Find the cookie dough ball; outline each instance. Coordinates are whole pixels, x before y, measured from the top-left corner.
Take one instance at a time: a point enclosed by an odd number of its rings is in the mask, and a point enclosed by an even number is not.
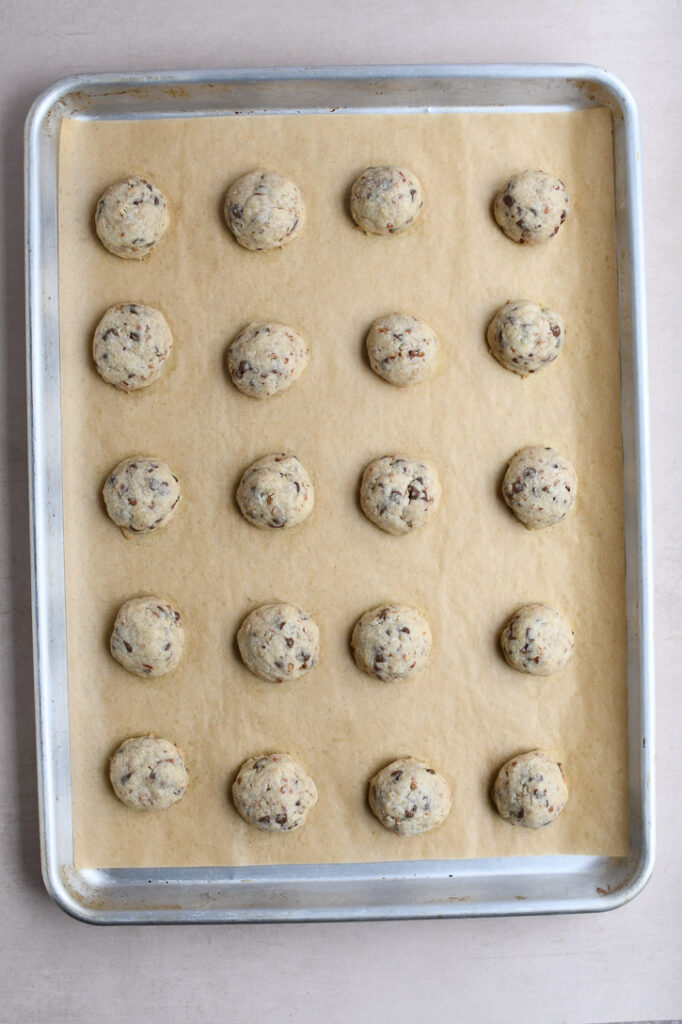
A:
[[[108,515],[126,536],[149,532],[166,525],[175,511],[180,500],[180,488],[178,479],[167,464],[158,459],[134,456],[124,460],[116,466],[108,477],[103,489],[103,496]]]
[[[126,670],[143,678],[162,676],[173,670],[181,658],[184,641],[184,625],[180,612],[162,599],[154,596],[129,600],[122,605],[117,615],[110,641],[111,654]]]
[[[308,346],[299,333],[292,328],[276,322],[264,323],[252,323],[239,333],[230,346],[227,358],[228,371],[234,384],[243,393],[259,400],[284,392],[303,374],[308,364],[310,354]]]
[[[501,634],[501,646],[508,664],[519,671],[534,675],[549,676],[563,668],[571,658],[575,643],[575,635],[570,625],[560,612],[543,603],[536,603],[522,607],[511,618]]]
[[[239,813],[245,821],[261,830],[271,832],[286,832],[296,830],[303,825],[309,812],[316,803],[318,796],[314,781],[302,767],[288,754],[275,753],[248,759],[241,767],[232,788],[233,800]]]
[[[405,679],[423,668],[430,654],[432,638],[429,625],[423,615],[415,609],[404,605],[381,605],[365,613],[357,623],[353,631],[351,643],[358,667],[381,681],[395,681]]]
[[[543,750],[534,750],[527,753],[518,755],[503,765],[494,784],[492,797],[500,816],[512,824],[534,829],[548,825],[560,815],[568,801],[568,790],[561,764],[555,761]]]
[[[552,525],[562,520],[569,513],[577,494],[577,477],[573,466],[569,460],[549,447],[533,446],[519,450],[511,460],[503,480],[502,493],[505,501],[518,519],[529,529],[537,529]]]
[[[556,234],[568,215],[569,203],[566,189],[562,181],[540,170],[528,170],[511,178],[494,198],[494,213],[496,221],[506,235],[515,242],[533,244],[545,242]]]
[[[110,186],[99,199],[96,210],[95,220],[96,230],[101,242],[111,253],[124,259],[141,260],[153,251],[168,227],[169,217],[166,199],[159,189],[143,178],[135,176]]]
[[[445,777],[423,762],[411,757],[405,757],[397,760],[385,767],[371,780],[369,788],[369,800],[371,809],[383,826],[401,836],[412,836],[430,831],[443,822],[449,814],[451,806],[451,793],[449,784]]]
[[[290,604],[276,603],[258,607],[246,617],[237,635],[237,640],[241,656],[247,668],[262,679],[277,683],[298,678],[316,665],[319,658],[319,628],[309,613]]]
[[[110,760],[110,780],[117,797],[126,805],[138,810],[149,811],[166,809],[182,798],[189,781],[189,775],[181,750],[167,739],[143,736],[128,739],[122,743]]]
[[[414,317],[400,313],[392,313],[375,321],[371,327],[366,340],[369,361],[374,372],[390,383],[400,387],[405,387],[425,379],[433,370],[438,355],[438,339],[432,329],[424,322]]]
[[[283,453],[264,456],[245,471],[237,491],[237,502],[244,517],[258,528],[287,529],[302,523],[312,511],[314,504],[314,490],[312,482],[306,470],[295,456]]]
[[[112,306],[104,315],[97,327],[93,341],[93,357],[97,370],[104,380],[122,391],[132,391],[147,387],[159,378],[171,353],[173,341],[169,326],[161,313],[153,307],[129,303]]]
[[[363,474],[361,485],[361,507],[366,516],[380,528],[394,535],[399,535],[424,526],[437,510],[441,495],[441,485],[436,470],[431,466],[402,455],[391,455],[382,457],[368,465]]]
[[[297,237],[303,226],[305,218],[304,204],[298,187],[291,181],[279,174],[265,170],[256,170],[240,178],[228,189],[225,201],[224,212],[227,223],[239,244],[252,251],[265,251],[286,246]]]
[[[506,304],[498,310],[488,327],[487,340],[491,353],[503,367],[522,376],[534,373],[555,360],[559,354],[565,337],[565,326],[562,318],[551,309],[526,300],[519,300]]]
[[[408,170],[390,166],[368,167],[353,183],[350,204],[352,218],[363,231],[374,234],[386,235],[400,232],[409,227],[418,217],[423,204],[422,186],[414,174]]]

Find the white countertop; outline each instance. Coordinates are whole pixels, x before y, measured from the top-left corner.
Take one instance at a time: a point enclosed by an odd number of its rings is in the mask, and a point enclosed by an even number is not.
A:
[[[0,709],[0,778],[0,1022],[208,1021],[385,1022],[603,1022],[668,1019],[682,1016],[682,816],[679,811],[678,754],[682,688],[675,667],[682,659],[682,545],[679,532],[682,497],[682,364],[680,288],[682,226],[679,213],[682,10],[678,1],[536,0],[517,6],[507,0],[376,0],[372,5],[355,0],[236,3],[231,0],[199,0],[192,6],[160,0],[122,0],[115,9],[99,0],[76,0],[50,5],[38,0],[7,0],[3,7],[1,214],[3,226],[0,321],[4,335],[0,358],[0,426],[6,438],[0,471],[3,697]],[[652,406],[657,645],[658,855],[652,881],[632,903],[607,914],[533,918],[310,925],[97,929],[71,920],[50,901],[41,883],[38,839],[29,596],[24,364],[22,126],[32,98],[57,78],[76,72],[312,64],[484,62],[593,62],[620,76],[634,93],[642,119]]]

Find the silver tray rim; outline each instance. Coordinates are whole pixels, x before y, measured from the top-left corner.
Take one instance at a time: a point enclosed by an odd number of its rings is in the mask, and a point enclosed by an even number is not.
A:
[[[299,67],[81,74],[61,79],[38,96],[27,117],[25,133],[25,237],[31,564],[41,859],[48,894],[71,916],[90,923],[181,923],[348,920],[494,916],[600,911],[616,908],[640,893],[650,878],[655,858],[653,605],[649,404],[639,115],[632,94],[618,78],[597,67],[581,64],[424,64],[339,67]],[[549,857],[242,868],[74,870],[71,827],[61,471],[55,145],[62,117],[123,116],[120,97],[135,96],[138,108],[127,116],[187,116],[237,112],[227,99],[230,89],[273,91],[276,85],[289,105],[245,106],[239,113],[429,110],[562,109],[606,104],[613,113],[616,165],[627,579],[630,851],[628,858]],[[351,99],[347,106],[320,102],[297,107],[297,86],[322,93],[325,86]],[[437,92],[438,83],[455,87],[456,103],[420,103],[411,86]],[[173,98],[168,108],[158,111],[158,96]],[[105,108],[93,114],[93,97]]]

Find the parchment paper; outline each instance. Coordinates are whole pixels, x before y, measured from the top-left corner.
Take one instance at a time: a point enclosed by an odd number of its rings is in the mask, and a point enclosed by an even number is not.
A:
[[[216,117],[127,123],[66,121],[62,129],[59,208],[62,414],[70,707],[76,866],[168,866],[371,861],[558,853],[624,855],[628,846],[624,565],[613,177],[610,114],[603,108],[571,113]],[[165,312],[177,344],[168,373],[150,389],[127,397],[100,381],[90,358],[92,332],[106,307],[125,300],[149,303]],[[246,612],[272,599],[290,600],[314,613],[324,638],[320,666],[298,682],[277,686],[258,681],[240,664],[233,638]],[[319,787],[319,802],[301,833],[271,836],[246,826],[232,806],[227,790],[245,757],[270,751],[289,751],[307,765]],[[278,170],[299,183],[309,213],[303,236],[284,251],[256,255],[239,248],[224,226],[221,211],[225,189],[238,176],[260,165]],[[439,470],[445,495],[438,515],[424,531],[396,539],[363,518],[357,499],[361,471],[372,458],[394,451],[429,458]],[[367,781],[378,768],[406,752],[426,758],[452,781],[455,803],[446,824],[425,837],[403,840],[380,827],[366,805]],[[355,668],[348,646],[353,624],[363,611],[388,599],[413,604],[428,614],[435,645],[427,670],[409,682],[379,685]],[[258,319],[279,319],[306,335],[314,353],[308,372],[287,394],[261,403],[238,394],[224,373],[225,346],[243,325]],[[182,608],[190,637],[184,658],[175,674],[145,684],[127,673],[108,655],[108,637],[119,604],[142,593],[163,595]],[[554,528],[529,533],[515,520],[498,495],[506,461],[527,444],[551,444],[575,461],[580,493],[575,513]],[[123,739],[151,731],[181,745],[192,774],[186,797],[164,814],[137,814],[116,801],[107,779],[108,757]],[[142,264],[116,259],[100,246],[93,229],[94,204],[106,186],[133,172],[150,177],[167,195],[173,223],[155,254]],[[126,541],[105,515],[100,495],[106,473],[132,453],[165,458],[180,478],[184,499],[173,522],[155,534]],[[251,527],[239,514],[233,495],[242,471],[257,457],[279,450],[296,453],[313,475],[317,494],[314,514],[301,528],[270,534]],[[537,746],[552,750],[565,766],[571,793],[566,812],[552,827],[535,833],[501,822],[489,801],[490,782],[506,758]],[[488,353],[484,329],[496,306],[526,296],[562,311],[569,328],[564,350],[555,365],[524,381],[501,368]],[[510,174],[528,167],[546,168],[566,181],[573,212],[555,240],[534,249],[509,243],[491,219],[491,197]],[[428,321],[442,340],[443,358],[436,377],[404,392],[373,375],[363,353],[363,336],[374,317],[395,310],[410,312]],[[543,599],[565,611],[577,633],[576,653],[567,670],[537,681],[505,666],[497,640],[506,618],[522,603]],[[427,197],[418,223],[399,237],[365,237],[347,216],[348,187],[365,165],[404,164],[420,177]]]

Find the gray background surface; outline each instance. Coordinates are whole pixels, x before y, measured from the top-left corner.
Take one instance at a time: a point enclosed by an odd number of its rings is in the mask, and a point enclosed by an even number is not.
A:
[[[191,8],[174,0],[137,2],[2,0],[1,120],[0,425],[5,439],[0,450],[0,650],[3,664],[0,721],[0,1022],[216,1021],[385,1022],[495,1021],[594,1022],[679,1018],[682,1002],[682,883],[678,753],[681,705],[679,671],[682,652],[682,564],[680,550],[682,347],[680,343],[680,135],[682,12],[679,0],[645,3],[634,0],[536,0],[520,5],[500,0],[374,0],[373,5],[357,0],[237,3],[232,0],[198,0]],[[69,919],[49,900],[42,886],[39,861],[29,596],[23,297],[23,123],[33,97],[58,78],[80,72],[274,65],[501,61],[593,62],[622,77],[636,96],[642,119],[651,371],[656,579],[658,744],[658,859],[652,882],[633,903],[609,914],[527,919],[233,927],[95,929]]]

